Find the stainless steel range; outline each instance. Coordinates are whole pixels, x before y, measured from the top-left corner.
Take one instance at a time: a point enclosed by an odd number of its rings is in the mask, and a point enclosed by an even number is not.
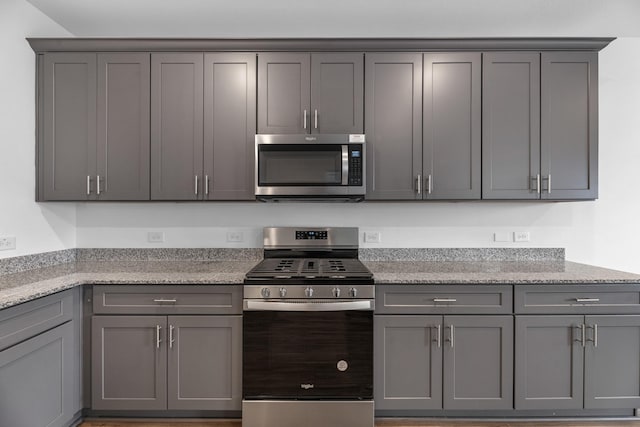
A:
[[[358,259],[358,228],[281,227],[264,229],[264,260],[246,275],[244,289],[243,344],[243,427],[372,427],[374,423],[373,388],[373,326],[374,288],[372,274]]]

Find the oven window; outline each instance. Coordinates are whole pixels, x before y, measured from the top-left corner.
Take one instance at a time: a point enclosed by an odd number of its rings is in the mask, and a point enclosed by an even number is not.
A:
[[[259,185],[265,186],[293,186],[297,185],[304,186],[316,185],[321,186],[329,185],[333,186],[342,184],[342,145],[321,145],[315,146],[307,144],[288,144],[286,145],[259,145],[259,154],[258,169]]]
[[[371,399],[373,395],[373,311],[304,312],[244,311],[243,316],[243,395],[245,399]]]

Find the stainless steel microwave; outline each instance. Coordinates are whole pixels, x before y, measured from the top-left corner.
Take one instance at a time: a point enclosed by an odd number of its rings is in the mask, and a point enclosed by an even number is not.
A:
[[[364,199],[366,189],[365,174],[365,134],[320,134],[316,135],[304,134],[300,135],[290,134],[260,134],[255,136],[255,192],[257,200],[274,201],[299,200],[304,201],[360,201]]]

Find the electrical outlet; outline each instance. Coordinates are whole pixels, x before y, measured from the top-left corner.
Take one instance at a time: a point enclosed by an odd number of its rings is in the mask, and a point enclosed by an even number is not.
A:
[[[231,232],[227,232],[227,242],[243,242],[244,238],[243,233],[242,231],[233,231]]]
[[[381,243],[381,233],[376,231],[374,232],[365,232],[364,235],[364,242],[367,243]]]
[[[14,236],[6,236],[4,237],[0,237],[0,250],[12,250],[16,249],[16,237]]]
[[[148,242],[151,243],[161,243],[165,241],[165,237],[164,232],[156,231],[152,231],[154,232],[148,232]]]
[[[514,232],[513,239],[514,237],[514,242],[526,242],[530,241],[530,233],[527,231],[516,231],[518,232]]]

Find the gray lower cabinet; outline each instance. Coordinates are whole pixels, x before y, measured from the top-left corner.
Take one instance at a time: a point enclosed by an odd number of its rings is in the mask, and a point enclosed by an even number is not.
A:
[[[374,391],[377,410],[397,411],[439,409],[513,409],[513,316],[437,316],[411,315],[376,315],[375,320],[375,346]]]
[[[483,70],[483,99],[482,198],[487,199],[538,199],[561,200],[597,198],[597,156],[598,138],[597,134],[598,96],[597,54],[590,52],[495,52],[484,53]]]
[[[39,105],[41,119],[38,132],[38,200],[149,200],[149,84],[150,74],[149,53],[47,53],[40,60]]]
[[[363,88],[364,84],[363,53],[305,53],[279,52],[277,53],[259,53],[258,58],[258,133],[289,134],[320,133],[355,133],[359,134],[363,132]]]
[[[79,311],[78,294],[75,289],[39,299],[0,311],[0,426],[15,427],[65,427],[75,424],[82,406],[81,401],[79,370],[80,362]]]
[[[151,104],[151,200],[254,200],[254,145],[256,106],[256,54],[232,53],[153,53],[152,57]]]
[[[97,315],[92,317],[92,410],[239,410],[241,405],[241,316],[131,316]]]

